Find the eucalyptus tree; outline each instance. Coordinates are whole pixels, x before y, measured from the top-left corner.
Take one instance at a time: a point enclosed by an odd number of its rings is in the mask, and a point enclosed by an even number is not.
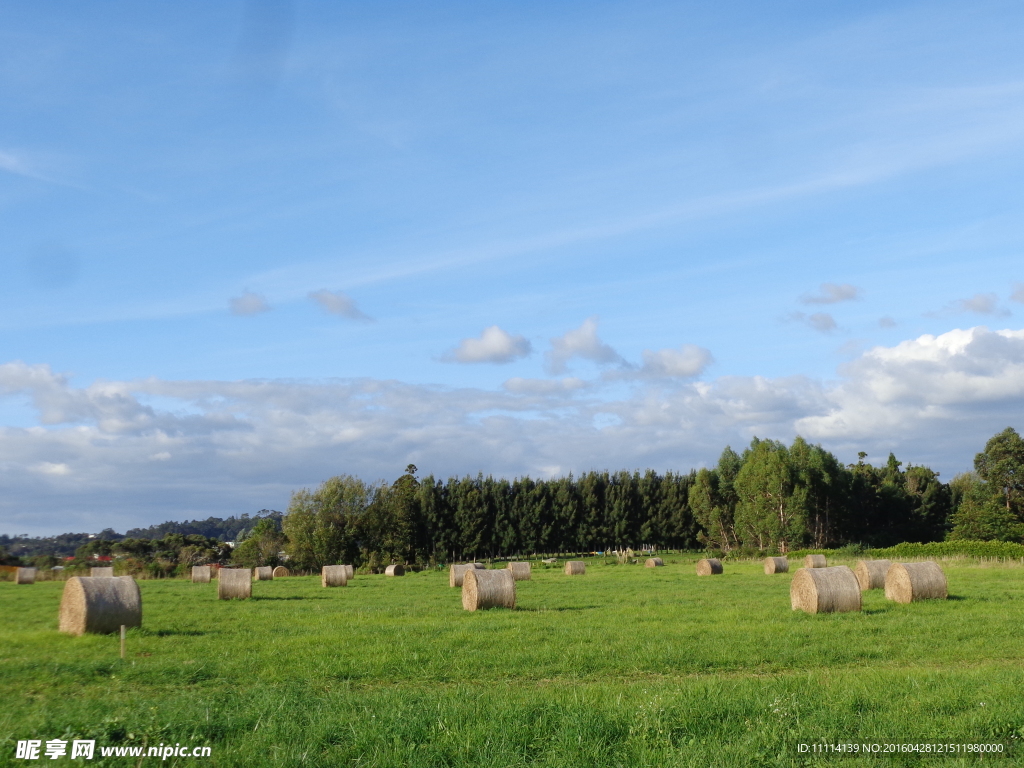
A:
[[[293,493],[286,516],[282,519],[282,529],[288,540],[286,551],[294,564],[300,568],[318,569],[325,565],[355,562],[359,556],[359,538],[365,514],[375,495],[376,488],[351,475],[343,475],[330,478],[313,491],[305,489]]]
[[[734,520],[736,535],[744,545],[763,551],[774,549],[784,552],[803,543],[807,532],[807,511],[805,495],[798,486],[798,476],[792,464],[787,447],[781,441],[753,439],[749,450],[745,452],[743,465],[736,477],[734,485],[738,500]]]

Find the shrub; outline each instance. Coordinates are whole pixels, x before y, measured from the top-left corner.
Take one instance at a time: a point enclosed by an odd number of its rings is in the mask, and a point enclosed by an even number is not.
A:
[[[926,543],[902,543],[888,548],[871,550],[872,556],[896,561],[907,558],[928,557],[969,557],[1003,559],[1024,559],[1024,545],[1010,542],[992,541],[949,540],[949,541]]]

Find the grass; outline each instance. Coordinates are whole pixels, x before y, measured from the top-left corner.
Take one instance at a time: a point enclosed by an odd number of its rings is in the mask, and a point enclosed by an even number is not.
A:
[[[216,584],[143,580],[144,628],[128,632],[128,658],[120,660],[116,636],[65,637],[55,630],[62,583],[0,584],[0,696],[7,706],[0,709],[0,766],[30,764],[13,758],[17,739],[94,738],[102,745],[186,744],[212,747],[212,759],[170,758],[163,764],[351,766],[779,766],[828,764],[837,758],[797,752],[798,743],[999,743],[1023,756],[1024,712],[1019,692],[1024,684],[1024,567],[1009,565],[946,563],[951,599],[907,605],[888,603],[880,591],[866,593],[861,614],[809,616],[789,610],[789,574],[764,576],[760,563],[726,563],[725,575],[697,578],[690,558],[667,558],[665,569],[589,563],[586,576],[566,577],[557,569],[534,568],[532,581],[518,583],[518,610],[465,613],[444,572],[410,574],[404,577],[358,576],[344,588],[322,589],[316,576],[253,583],[253,600],[216,601]],[[902,754],[885,759],[843,758],[842,765],[974,765],[979,759]],[[131,759],[96,755],[95,765],[128,765]]]

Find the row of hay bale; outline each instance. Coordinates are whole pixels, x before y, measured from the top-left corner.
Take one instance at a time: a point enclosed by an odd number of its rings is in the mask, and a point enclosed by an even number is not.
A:
[[[945,599],[948,595],[946,577],[935,562],[899,563],[880,560],[858,562],[856,572],[845,566],[802,568],[795,573],[791,587],[791,607],[811,614],[861,610],[861,591],[884,587],[886,598],[903,604],[926,599]],[[130,576],[101,578],[72,577],[65,585],[60,608],[60,631],[74,635],[117,632],[122,627],[140,627],[142,619],[141,595],[137,582]],[[506,569],[487,570],[475,562],[450,568],[450,585],[460,576],[464,610],[474,611],[498,607],[514,608],[516,603],[516,581],[530,578],[530,563],[510,563]],[[251,597],[252,581],[259,578],[259,570],[220,568],[218,575],[218,599],[245,599]],[[322,586],[345,586],[355,573],[352,565],[335,565],[322,568]],[[701,560],[705,574],[722,573],[721,562],[716,559]],[[576,575],[586,572],[583,561],[569,561],[565,574]]]
[[[947,599],[948,589],[945,574],[937,563],[930,561],[910,563],[892,563],[886,560],[858,562],[856,571],[844,566],[817,568],[802,568],[797,571],[791,584],[791,608],[813,614],[861,610],[862,592],[884,587],[886,598],[899,603],[908,603],[929,599]]]
[[[452,564],[449,568],[449,587],[463,587],[466,575],[471,571],[487,570],[484,564],[476,562],[461,564]],[[514,581],[531,580],[531,566],[529,562],[510,561],[504,570],[510,573]]]
[[[780,557],[769,557],[764,560],[764,572],[769,575],[789,572],[789,562],[787,557],[782,556]],[[816,554],[809,554],[804,559],[804,568],[818,569],[827,567],[827,559],[824,555]]]

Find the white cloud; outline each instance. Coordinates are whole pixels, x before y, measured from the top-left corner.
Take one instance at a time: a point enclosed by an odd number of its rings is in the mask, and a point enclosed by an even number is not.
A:
[[[442,359],[449,362],[470,363],[508,363],[531,354],[532,348],[530,342],[521,335],[512,335],[495,325],[484,329],[480,337],[463,339],[457,347],[444,354]]]
[[[231,313],[240,316],[251,316],[265,312],[270,310],[270,306],[262,295],[247,291],[238,297],[231,298],[229,304]]]
[[[847,301],[855,300],[860,298],[860,288],[849,284],[822,283],[818,294],[806,294],[799,299],[806,304],[832,304]]]
[[[1024,330],[992,332],[982,326],[966,330],[955,330],[938,336],[926,335],[889,347],[876,347],[840,369],[844,380],[829,391],[830,406],[826,414],[805,416],[797,422],[797,427],[822,440],[834,437],[872,439],[880,435],[906,433],[906,441],[924,441],[929,435],[942,442],[956,441],[955,433],[977,434],[979,425],[983,434],[1024,418]],[[969,465],[970,455],[964,454],[962,461]]]
[[[1024,283],[1015,283],[1013,291],[1010,297],[1011,301],[1019,303],[1024,303]]]
[[[729,376],[709,381],[641,380],[626,393],[597,381],[509,379],[500,391],[416,385],[366,379],[314,381],[270,380],[236,381],[98,381],[80,388],[44,365],[0,364],[0,396],[30,398],[45,426],[0,428],[0,530],[11,533],[133,527],[160,521],[286,508],[290,491],[312,485],[342,471],[371,479],[396,477],[410,461],[436,475],[488,472],[506,476],[627,467],[683,470],[713,462],[726,444],[741,448],[754,436],[789,440],[798,433],[854,462],[858,449],[881,461],[892,449],[902,460],[931,465],[947,476],[967,468],[988,437],[1009,425],[1024,428],[1024,330],[991,331],[981,326],[870,349],[840,368],[836,382],[823,382],[804,377]]]
[[[597,335],[597,317],[591,317],[584,321],[579,328],[568,331],[563,336],[551,339],[551,348],[546,354],[547,367],[552,374],[560,374],[565,372],[567,362],[573,358],[583,358],[599,364],[613,364],[626,365],[624,359],[610,346],[602,342]]]
[[[326,290],[318,290],[308,294],[309,298],[318,304],[329,313],[356,320],[372,320],[369,316],[362,312],[351,298],[341,292],[333,292]]]
[[[648,350],[643,350],[643,365],[641,369],[641,374],[657,377],[671,377],[690,378],[700,375],[713,360],[710,350],[691,344],[685,344],[677,349],[664,349],[656,351]]]

